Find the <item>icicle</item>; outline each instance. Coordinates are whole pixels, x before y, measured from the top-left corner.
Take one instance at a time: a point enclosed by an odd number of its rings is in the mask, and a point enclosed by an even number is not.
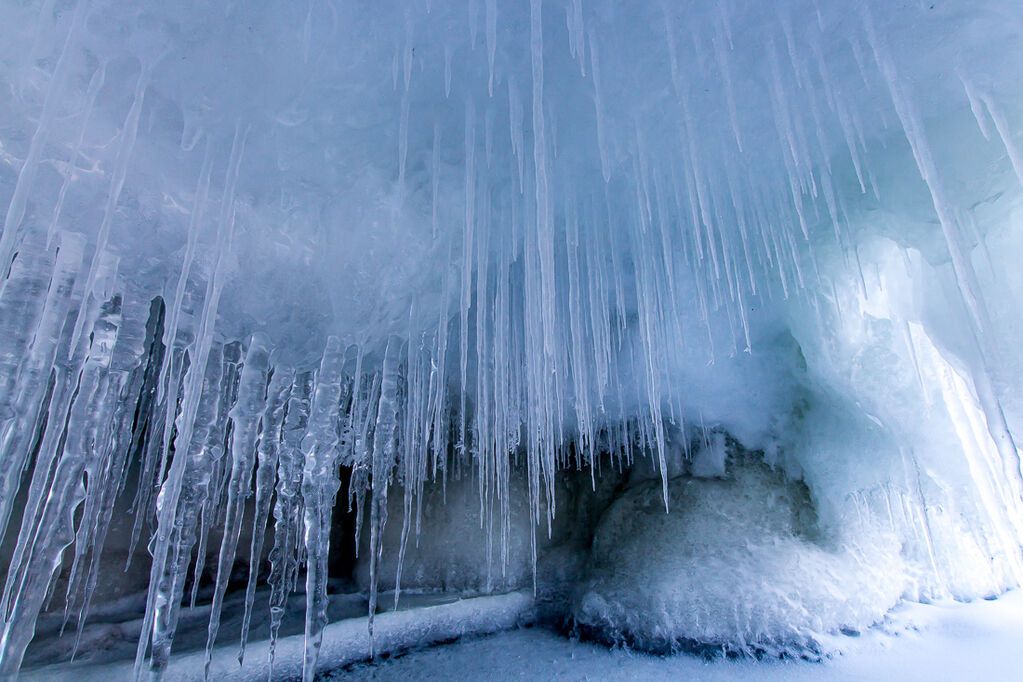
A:
[[[373,627],[377,598],[378,564],[382,551],[382,535],[387,519],[387,497],[391,474],[397,455],[396,433],[398,408],[398,393],[397,374],[401,342],[393,336],[388,339],[381,371],[381,388],[374,430],[372,458],[372,501],[370,527],[371,535],[369,614],[370,656],[374,656]]]
[[[555,443],[553,417],[561,402],[556,400],[555,393],[558,380],[556,327],[556,281],[555,276],[553,223],[549,166],[544,108],[544,60],[542,26],[542,0],[530,0],[530,31],[532,90],[533,154],[534,166],[535,214],[534,236],[540,288],[536,292],[534,313],[539,322],[537,345],[539,367],[534,367],[534,389],[529,397],[534,411],[531,419],[532,483],[539,484],[537,477],[542,471],[549,514],[553,513],[553,491]],[[534,486],[535,495],[531,499],[536,517],[539,513],[540,499],[538,489]]]
[[[479,9],[478,0],[468,0],[468,21],[470,40],[470,49],[474,51],[476,46],[478,30]]]
[[[962,83],[970,105],[971,111],[977,123],[979,129],[985,140],[990,140],[991,136],[980,100],[971,82],[965,78],[960,69],[956,71]]]
[[[49,373],[55,358],[60,335],[71,299],[72,288],[83,253],[84,241],[79,235],[66,235],[58,252],[45,301],[39,311],[38,298],[44,285],[45,259],[41,253],[23,250],[0,297],[0,452],[4,453],[0,460],[0,538],[4,537],[19,485],[28,463],[33,437],[37,432]],[[29,332],[34,326],[35,330],[29,350]],[[27,358],[19,368],[18,361],[27,354]],[[38,310],[38,324],[33,321]]]
[[[250,626],[253,604],[261,562],[268,518],[283,436],[285,410],[295,377],[294,370],[281,367],[273,368],[273,374],[267,393],[266,406],[262,416],[258,453],[258,465],[255,484],[255,507],[250,547],[249,572],[245,598],[245,611],[243,619],[240,648],[238,656],[239,664],[243,663],[246,643]]]
[[[524,114],[520,96],[513,78],[509,77],[508,86],[509,120],[509,131],[511,139],[512,154],[516,161],[518,186],[521,192],[524,185],[524,158],[525,148],[523,124]]]
[[[83,475],[86,469],[109,455],[107,433],[125,375],[109,371],[121,322],[121,298],[118,294],[103,305],[92,333],[92,339],[66,429],[67,438],[49,486],[49,491],[34,532],[21,533],[18,544],[30,543],[31,552],[24,555],[26,563],[10,607],[10,615],[5,619],[0,647],[0,676],[15,676],[34,631],[37,617],[61,562],[62,551],[74,541],[73,515],[85,498]]]
[[[239,365],[241,360],[240,343],[232,342],[225,345],[223,351],[224,363],[221,394],[206,442],[212,462],[209,488],[209,492],[202,503],[198,534],[198,544],[193,570],[192,588],[189,607],[194,609],[197,604],[203,577],[209,555],[208,544],[211,533],[215,528],[223,528],[227,505],[224,500],[231,462],[230,442],[227,438],[227,424],[230,407],[235,402]]]
[[[991,98],[985,92],[981,97],[1002,143],[1005,148],[1011,164],[1021,188],[1023,188],[1023,151],[1016,144],[1011,125],[1006,119],[1001,110],[995,106]]]
[[[232,428],[231,462],[227,496],[227,513],[219,555],[216,584],[208,629],[205,664],[205,677],[208,678],[213,646],[217,638],[223,601],[234,560],[241,529],[244,502],[251,494],[250,486],[253,470],[259,418],[264,410],[270,347],[268,338],[262,334],[254,334],[251,338],[239,384],[237,400],[230,412]],[[250,561],[256,561],[255,557],[250,557]]]
[[[594,92],[594,104],[596,116],[596,123],[597,141],[601,165],[601,170],[605,183],[609,183],[611,174],[605,117],[600,68],[595,33],[591,29],[589,36],[591,70]]]
[[[459,325],[460,397],[459,418],[460,422],[458,448],[463,452],[467,450],[467,415],[469,348],[469,314],[472,303],[472,292],[471,288],[476,252],[474,241],[476,226],[476,162],[475,107],[471,96],[466,103],[465,142],[465,177],[464,181],[465,203],[464,231],[463,235]]]
[[[64,172],[64,176],[47,233],[47,243],[52,244],[55,236],[68,190],[75,179],[78,159],[84,139],[95,105],[96,98],[105,81],[106,64],[102,64],[94,73],[90,81],[86,97],[87,102],[79,134],[71,150]]]
[[[410,89],[414,39],[412,21],[410,16],[406,15],[405,22],[405,45],[402,52],[403,56],[403,86],[401,99],[398,140],[398,190],[399,198],[395,209],[400,209],[405,198],[406,186],[406,171],[408,152],[408,134],[411,97]]]
[[[149,302],[132,290],[123,294],[121,302],[121,320],[116,347],[112,353],[111,368],[114,372],[113,384],[118,393],[104,436],[93,446],[94,452],[84,468],[86,486],[84,504],[75,535],[75,550],[67,585],[64,618],[65,627],[72,612],[77,616],[79,632],[83,624],[82,617],[89,603],[89,595],[81,593],[83,582],[93,570],[93,565],[87,566],[85,557],[90,556],[94,565],[98,558],[106,528],[104,524],[104,503],[116,493],[120,485],[121,475],[132,441],[131,423],[135,414],[147,368],[139,363],[146,355],[151,307]]]
[[[146,625],[152,628],[143,630],[139,656],[144,655],[147,635],[151,636],[152,654],[151,669],[153,677],[159,679],[167,667],[175,633],[193,547],[196,541],[198,515],[208,496],[214,459],[209,444],[209,436],[214,427],[222,388],[223,364],[222,347],[209,345],[189,370],[190,379],[182,410],[178,418],[178,438],[175,442],[178,452],[169,475],[179,481],[174,491],[170,480],[164,483],[158,502],[161,517],[156,539],[158,550],[154,554],[153,570],[159,572],[151,576]],[[164,519],[174,519],[169,527]],[[167,511],[172,503],[175,509]]]
[[[338,414],[341,391],[341,375],[344,358],[339,339],[333,336],[328,339],[317,376],[307,429],[301,445],[304,461],[301,490],[304,507],[304,523],[305,545],[307,559],[305,637],[303,664],[303,682],[314,681],[323,629],[327,622],[327,564],[330,536],[330,522],[336,496],[340,483],[335,465],[335,449],[338,443]]]
[[[21,169],[5,215],[2,234],[0,238],[0,273],[6,273],[13,258],[17,245],[20,227],[40,164],[42,154],[48,140],[59,97],[64,94],[64,82],[70,69],[69,60],[71,53],[76,50],[90,5],[90,0],[79,0],[75,6],[69,29],[49,83],[37,127],[32,137],[27,155]],[[5,285],[0,282],[0,290]]]
[[[114,215],[127,175],[128,167],[137,136],[140,117],[150,74],[151,65],[143,64],[136,86],[132,105],[127,115],[122,129],[112,172],[102,221],[96,239],[95,252],[99,254],[106,250]],[[98,259],[94,256],[85,282],[85,295],[86,301],[93,293],[98,272]],[[79,315],[72,333],[71,344],[73,348],[83,330],[85,319]]]
[[[87,571],[77,587],[73,581],[69,581],[68,592],[69,598],[66,616],[72,609],[76,611],[77,625],[72,660],[79,649],[84,628],[100,573],[102,552],[110,525],[116,499],[123,491],[132,455],[140,450],[153,402],[156,378],[163,356],[158,330],[163,318],[163,307],[156,301],[148,301],[132,292],[128,297],[124,307],[126,321],[135,317],[147,320],[143,335],[138,337],[142,357],[148,359],[134,370],[127,391],[122,393],[111,434],[113,440],[112,453],[97,496],[92,488],[89,495],[99,497],[95,504],[96,519],[91,541],[76,535],[76,561],[82,541],[88,542],[90,561]],[[118,339],[130,340],[133,325],[124,325]],[[78,588],[78,602],[70,601]]]
[[[84,342],[75,348],[70,359],[59,356],[55,362],[53,386],[50,392],[50,403],[43,408],[46,418],[47,427],[40,442],[36,447],[37,452],[27,497],[22,508],[21,528],[18,541],[11,559],[0,605],[0,614],[9,614],[12,601],[19,593],[32,546],[30,541],[39,525],[51,484],[50,473],[62,447],[63,428],[70,416],[71,409],[78,394],[80,379],[89,349]],[[105,253],[100,268],[105,280],[114,273],[117,260]],[[86,314],[92,327],[103,309],[94,299]],[[76,295],[74,301],[81,303]]]
[[[497,0],[486,0],[485,11],[486,35],[486,39],[488,66],[488,95],[493,98],[494,69],[497,43]]]
[[[450,97],[452,77],[452,57],[453,59],[452,49],[450,45],[445,44],[443,53],[444,65],[444,92],[445,98]]]
[[[134,678],[139,679],[148,643],[152,640],[154,673],[159,676],[166,665],[176,620],[188,557],[183,557],[185,565],[180,568],[181,548],[186,546],[189,553],[195,537],[189,538],[177,521],[178,509],[187,470],[198,468],[199,472],[191,471],[189,493],[199,501],[185,507],[193,524],[195,514],[204,502],[210,477],[205,472],[206,462],[203,458],[188,468],[189,457],[176,457],[173,462],[157,498],[158,520],[156,537],[153,542],[150,584],[158,586],[149,590],[143,626],[134,664]],[[213,329],[223,288],[224,265],[232,239],[234,223],[234,193],[246,139],[239,124],[235,132],[222,202],[215,263],[207,285],[202,317],[195,337],[194,352],[177,424],[177,436],[182,444],[190,447],[200,406],[213,411],[217,406],[203,403],[202,397],[210,392],[203,387],[207,364],[213,345]],[[178,594],[177,601],[171,601],[173,594]],[[170,556],[172,542],[176,549]]]
[[[992,384],[990,373],[991,352],[988,337],[988,316],[972,264],[961,244],[957,225],[945,194],[944,188],[925,136],[919,113],[911,99],[903,92],[892,60],[875,29],[869,11],[864,9],[864,18],[869,42],[912,151],[921,175],[928,187],[950,256],[960,294],[969,314],[972,334],[980,354],[982,366],[973,376],[980,403],[987,419],[989,432],[1002,458],[1003,473],[1015,488],[1017,497],[1023,494],[1023,474],[1020,467],[1020,455],[1005,419],[1003,409]]]
[[[730,62],[720,36],[714,35],[712,39],[715,55],[722,78],[730,126],[738,150],[741,154],[743,149],[741,129],[739,124],[732,77]]]
[[[157,412],[162,415],[162,431],[155,423],[139,480],[139,489],[132,507],[136,512],[128,555],[128,566],[131,561],[145,521],[150,514],[152,496],[158,481],[162,481],[166,471],[174,423],[174,416],[186,346],[192,342],[195,329],[190,326],[191,319],[186,307],[186,293],[208,198],[212,164],[211,147],[208,141],[196,186],[195,195],[186,235],[187,240],[173,300],[169,304],[162,342],[166,349],[166,360],[162,363],[156,389]]]
[[[271,588],[270,603],[270,617],[269,679],[273,679],[273,667],[278,633],[289,593],[293,590],[297,579],[299,560],[299,548],[301,543],[303,454],[301,447],[302,439],[307,429],[313,386],[313,377],[311,373],[301,373],[296,376],[290,392],[283,429],[278,464],[274,511],[274,547],[270,554],[271,570],[268,581]]]

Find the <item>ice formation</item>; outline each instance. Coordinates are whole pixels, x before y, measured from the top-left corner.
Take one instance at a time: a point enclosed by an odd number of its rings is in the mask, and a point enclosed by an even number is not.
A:
[[[653,482],[636,486],[614,502],[599,524],[593,544],[590,576],[574,611],[581,627],[613,642],[624,641],[643,650],[664,651],[693,649],[701,653],[820,656],[818,634],[880,621],[902,594],[904,572],[898,550],[899,544],[887,528],[863,529],[854,540],[835,547],[822,538],[804,486],[782,480],[763,463],[734,462],[729,478],[676,477],[669,483],[670,514],[664,514],[660,491]],[[642,562],[632,560],[652,547],[659,548]]]
[[[205,658],[208,673],[228,596],[244,593],[239,660],[253,626],[269,622],[269,669],[291,594],[305,592],[303,679],[314,678],[329,616],[332,561],[342,537],[352,579],[368,596],[370,642],[379,591],[412,587],[483,591],[527,586],[600,636],[657,648],[692,642],[743,652],[813,650],[818,633],[868,627],[898,599],[993,596],[1023,580],[1023,479],[1017,442],[1023,435],[1023,354],[1019,353],[1023,198],[1023,13],[1016,0],[840,1],[391,0],[219,3],[88,0],[0,1],[0,205],[5,207],[0,253],[0,560],[0,678],[18,674],[42,613],[58,613],[69,637],[80,638],[95,603],[146,589],[133,675],[159,678],[168,666],[183,610],[209,603]]]

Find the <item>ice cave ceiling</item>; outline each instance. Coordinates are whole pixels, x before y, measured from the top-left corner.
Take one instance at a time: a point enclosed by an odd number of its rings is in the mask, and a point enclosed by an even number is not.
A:
[[[272,678],[275,642],[303,635],[296,671],[313,680],[327,622],[368,613],[370,631],[384,600],[529,591],[528,618],[649,651],[715,649],[743,655],[819,655],[819,634],[868,628],[900,601],[997,595],[1023,581],[1023,480],[1017,443],[1023,436],[1023,321],[1023,9],[1017,0],[629,0],[338,0],[262,1],[0,0],[0,549],[0,679],[68,658],[123,663],[128,675],[191,679],[181,656],[197,649],[199,677],[236,652],[248,639],[271,642],[244,661]],[[113,645],[100,628],[116,611],[135,624]]]

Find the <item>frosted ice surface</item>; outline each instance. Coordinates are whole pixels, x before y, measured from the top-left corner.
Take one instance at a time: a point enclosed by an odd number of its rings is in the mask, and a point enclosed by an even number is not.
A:
[[[603,639],[648,651],[688,650],[756,655],[784,655],[815,658],[829,652],[818,638],[822,633],[861,630],[879,621],[903,593],[905,572],[895,539],[878,530],[859,533],[848,544],[822,535],[803,485],[779,482],[780,475],[741,457],[730,460],[726,478],[675,478],[669,485],[670,514],[664,514],[658,490],[648,483],[633,488],[614,502],[596,529],[589,575],[575,606],[575,620],[585,630],[598,632]]]
[[[289,595],[306,587],[305,680],[316,674],[340,527],[354,575],[367,584],[370,628],[380,585],[442,586],[443,561],[426,549],[473,521],[483,544],[458,567],[486,566],[487,578],[460,584],[512,588],[563,550],[558,576],[630,564],[587,550],[589,530],[616,526],[560,487],[569,469],[591,479],[590,499],[627,510],[637,494],[669,516],[636,511],[636,550],[649,557],[649,576],[607,581],[575,614],[605,638],[725,644],[737,650],[813,641],[834,628],[868,626],[896,600],[995,595],[1023,580],[1023,504],[1020,322],[1023,172],[1023,14],[1015,0],[710,2],[583,0],[203,3],[33,0],[0,4],[0,463],[1,677],[19,670],[41,613],[56,612],[77,638],[96,602],[148,589],[133,672],[166,671],[183,606],[210,599],[209,660],[235,572],[248,587],[241,647],[252,621],[269,621],[271,659]],[[758,560],[729,562],[748,593],[725,593],[706,562],[738,551],[744,536]],[[764,498],[816,516],[814,540],[760,512]],[[454,519],[430,508],[451,480],[472,493],[473,513]],[[753,453],[756,496],[729,477],[728,448]],[[253,597],[265,580],[270,605]]]

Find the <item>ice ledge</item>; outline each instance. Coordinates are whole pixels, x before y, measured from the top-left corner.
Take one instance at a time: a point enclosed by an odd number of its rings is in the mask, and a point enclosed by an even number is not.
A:
[[[446,604],[378,614],[374,620],[374,649],[378,656],[467,636],[490,634],[530,622],[533,617],[534,598],[529,590],[498,595],[469,598]],[[367,617],[347,619],[328,625],[324,631],[319,670],[325,672],[370,659],[370,642]],[[237,643],[216,648],[209,677],[219,682],[237,682],[269,679],[268,640],[247,645],[244,667],[237,663]],[[48,680],[73,678],[77,682],[106,682],[132,679],[132,662],[120,662],[115,664],[87,665],[60,664],[23,672],[22,680]],[[302,673],[303,634],[279,639],[274,669],[274,679],[300,678]],[[171,657],[164,681],[169,682],[203,681],[203,650]]]

